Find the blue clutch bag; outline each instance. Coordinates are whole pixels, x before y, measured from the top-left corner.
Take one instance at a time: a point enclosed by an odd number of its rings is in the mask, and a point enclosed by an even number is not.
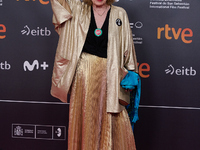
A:
[[[139,120],[138,114],[138,110],[140,101],[141,91],[141,81],[140,76],[136,73],[132,71],[128,71],[128,73],[121,82],[120,85],[125,89],[127,89],[134,90],[130,92],[130,105],[129,103],[126,107],[126,111],[127,110],[132,127],[133,131],[134,129],[134,122],[135,124],[137,120]]]
[[[140,76],[136,73],[133,71],[128,71],[128,73],[127,74],[121,82],[122,83],[120,83],[123,88],[126,89],[131,89],[129,90],[136,89],[137,88],[139,84]]]

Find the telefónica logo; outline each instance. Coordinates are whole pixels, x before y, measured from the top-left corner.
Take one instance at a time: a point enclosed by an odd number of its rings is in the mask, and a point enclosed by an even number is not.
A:
[[[37,27],[37,29],[29,29],[31,28],[27,25],[25,25],[23,30],[21,31],[22,35],[25,35],[29,36],[27,35],[38,36],[50,36],[51,35],[51,31],[50,30],[49,31],[47,27],[43,28]]]
[[[182,66],[182,68],[177,68],[179,69],[175,68],[171,63],[168,67],[169,68],[165,70],[165,73],[171,75],[186,76],[196,76],[197,72],[194,68],[193,70],[193,67],[186,67]]]
[[[35,69],[39,70],[37,69],[41,68],[44,70],[45,70],[50,66],[45,62],[44,61],[41,65],[38,60],[34,60],[32,64],[29,63],[29,61],[25,61],[23,65],[24,71],[34,71],[34,69]]]

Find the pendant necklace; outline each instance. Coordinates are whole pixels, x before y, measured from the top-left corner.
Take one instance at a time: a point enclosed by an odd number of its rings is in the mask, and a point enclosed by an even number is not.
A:
[[[97,28],[96,30],[95,28],[94,34],[98,37],[100,37],[102,35],[103,31],[99,28]]]
[[[103,31],[99,28],[97,28],[97,30],[96,28],[94,32],[95,36],[100,37],[102,35]],[[104,16],[102,15],[106,12],[107,8],[107,5],[103,13],[101,14],[98,13],[94,7],[94,9],[96,13],[100,16]]]

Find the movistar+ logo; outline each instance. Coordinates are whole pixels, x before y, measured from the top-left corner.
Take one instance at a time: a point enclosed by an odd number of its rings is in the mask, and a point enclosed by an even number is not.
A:
[[[34,71],[34,69],[37,69],[38,70],[40,66],[43,70],[45,70],[50,66],[45,62],[44,62],[41,64],[40,65],[38,60],[34,60],[32,64],[29,63],[29,61],[25,61],[23,65],[24,71]]]

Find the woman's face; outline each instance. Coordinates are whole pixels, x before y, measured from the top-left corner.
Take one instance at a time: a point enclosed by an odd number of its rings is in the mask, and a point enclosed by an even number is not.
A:
[[[98,7],[105,5],[107,0],[92,0],[94,6],[95,5]]]

